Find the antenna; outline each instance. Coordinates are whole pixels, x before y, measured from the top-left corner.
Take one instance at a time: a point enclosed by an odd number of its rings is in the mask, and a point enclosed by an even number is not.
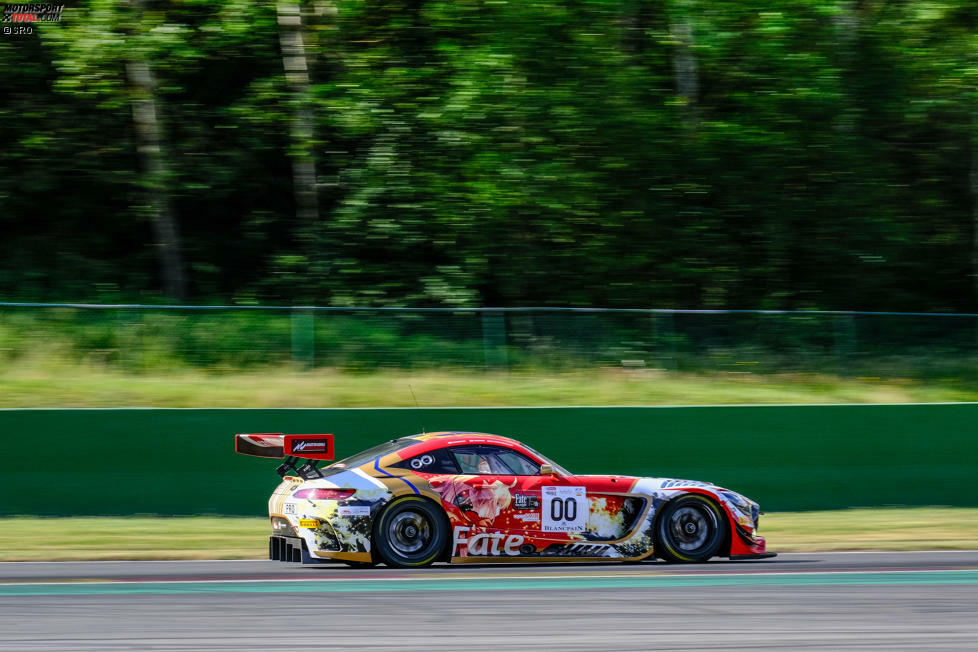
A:
[[[413,390],[413,388],[409,381],[408,385],[412,395],[416,408],[420,408],[420,405],[418,403],[417,399]],[[423,425],[422,426],[422,431],[423,435],[425,433],[425,429]]]

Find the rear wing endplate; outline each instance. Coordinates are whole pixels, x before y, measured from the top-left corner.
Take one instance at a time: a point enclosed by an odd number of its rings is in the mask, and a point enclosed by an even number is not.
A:
[[[247,455],[268,458],[285,458],[284,462],[277,469],[280,476],[284,476],[291,471],[304,478],[323,477],[317,466],[320,461],[334,459],[333,434],[293,434],[271,433],[235,434],[235,452]],[[298,458],[310,460],[300,466],[295,466]]]

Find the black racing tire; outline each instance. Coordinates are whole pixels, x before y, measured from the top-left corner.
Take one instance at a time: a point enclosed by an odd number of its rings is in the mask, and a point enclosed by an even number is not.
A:
[[[408,496],[393,501],[374,522],[373,539],[374,550],[388,566],[404,568],[429,566],[442,556],[448,541],[448,522],[443,510],[433,502],[419,496]]]
[[[655,527],[654,540],[654,550],[656,556],[670,563],[699,563],[707,561],[718,553],[725,542],[726,534],[726,519],[719,505],[708,497],[697,494],[686,494],[670,501],[663,506]]]

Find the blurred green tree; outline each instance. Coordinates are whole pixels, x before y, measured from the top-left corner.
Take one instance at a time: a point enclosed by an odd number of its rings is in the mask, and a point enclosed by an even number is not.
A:
[[[191,300],[392,305],[560,305],[931,310],[978,310],[978,133],[976,110],[978,8],[965,0],[890,2],[875,0],[713,0],[594,0],[586,2],[493,3],[482,0],[311,0],[304,2],[93,0],[65,10],[62,24],[38,26],[40,38],[0,41],[0,63],[8,73],[0,111],[0,229],[0,294],[8,297],[76,299],[178,295],[183,273]]]

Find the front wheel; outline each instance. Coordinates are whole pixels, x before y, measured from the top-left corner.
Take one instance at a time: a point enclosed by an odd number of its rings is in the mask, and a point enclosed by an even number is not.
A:
[[[656,526],[654,545],[655,555],[669,562],[678,563],[704,562],[717,554],[726,538],[723,526],[725,521],[718,505],[707,497],[697,494],[687,494],[671,501],[665,505]]]
[[[420,497],[410,496],[395,501],[386,508],[375,523],[373,535],[375,550],[390,567],[421,567],[430,565],[440,556],[446,545],[448,534],[447,520],[443,512],[432,502]]]

